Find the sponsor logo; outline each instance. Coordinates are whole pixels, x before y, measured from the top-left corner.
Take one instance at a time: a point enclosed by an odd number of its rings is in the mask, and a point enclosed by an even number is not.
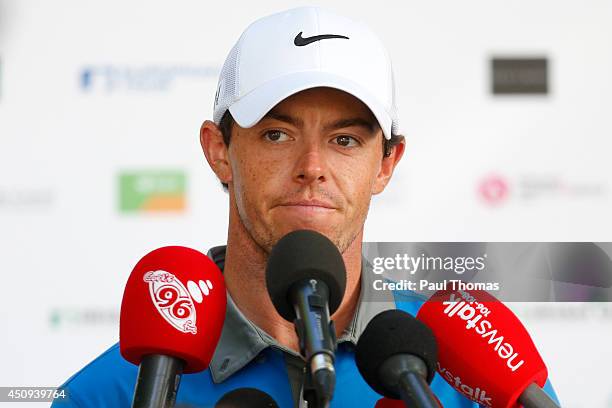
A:
[[[50,188],[40,188],[19,187],[15,188],[0,188],[0,209],[15,210],[42,211],[50,209],[54,206],[56,199],[56,195],[54,190]]]
[[[496,175],[491,175],[481,181],[478,187],[478,191],[481,198],[489,205],[498,205],[504,202],[508,196],[508,183],[503,177]]]
[[[305,46],[314,42],[326,39],[348,39],[350,38],[342,35],[333,34],[329,34],[317,35],[309,37],[302,37],[303,32],[299,32],[294,39],[294,46]]]
[[[526,174],[510,177],[494,174],[483,177],[477,184],[477,193],[482,202],[491,207],[498,207],[511,200],[525,202],[546,199],[587,199],[604,197],[607,193],[608,187],[606,182],[594,180],[568,180],[558,175],[534,174]]]
[[[578,198],[590,198],[606,195],[607,186],[603,182],[594,180],[569,180],[557,175],[533,174],[528,175],[523,175],[518,181],[520,197],[525,200],[530,200],[544,198],[555,198],[559,197]]]
[[[456,389],[462,392],[465,396],[478,403],[490,407],[494,406],[493,405],[491,397],[488,397],[486,391],[478,387],[474,388],[469,386],[463,382],[459,376],[455,376],[447,369],[442,367],[438,361],[438,371],[441,376],[445,378],[448,383],[453,385]]]
[[[158,282],[169,283],[173,282],[175,278],[172,274],[162,271],[157,271],[155,272],[148,272],[144,275],[143,280],[146,282]]]
[[[222,77],[219,81],[215,95],[214,102],[214,108],[216,109],[219,102],[219,97],[223,88],[224,91],[225,81],[224,77],[223,79]]]
[[[548,80],[548,60],[545,58],[493,58],[491,61],[491,68],[492,72],[491,79],[492,93],[495,95],[543,95],[548,94],[549,89]]]
[[[489,315],[490,311],[481,304],[477,302],[472,302],[463,300],[453,294],[450,295],[449,300],[442,303],[445,307],[444,312],[449,318],[455,316],[467,322],[466,327],[467,331],[473,329],[486,341],[486,345],[493,347],[497,354],[501,359],[506,360],[507,367],[513,372],[519,369],[524,364],[524,360],[519,360],[519,353],[514,351],[514,347],[509,343],[504,341],[504,336],[495,329],[490,321],[482,318]]]
[[[119,207],[120,211],[125,213],[146,212],[181,212],[185,210],[186,206],[186,175],[180,171],[141,171],[137,172],[125,172],[119,175]]]
[[[216,79],[220,71],[218,66],[161,66],[157,65],[139,66],[122,66],[110,65],[94,65],[83,67],[79,72],[79,86],[82,91],[90,93],[95,92],[101,92],[109,94],[120,92],[164,92],[172,90],[177,82],[209,80]]]
[[[184,333],[188,333],[197,334],[195,306],[192,299],[184,285],[173,275],[165,271],[160,270],[148,272],[143,276],[143,281],[148,283],[151,298],[156,308],[165,320],[178,330]]]
[[[78,330],[83,330],[98,327],[116,327],[119,321],[119,312],[113,308],[107,308],[109,309],[82,306],[78,307],[66,307],[54,308],[50,311],[48,323],[51,328],[55,330],[61,330],[70,328]]]
[[[156,308],[163,318],[176,329],[184,333],[197,334],[195,302],[202,303],[205,297],[209,295],[214,288],[210,280],[196,282],[188,280],[186,286],[170,272],[159,270],[146,272],[143,276],[143,281],[149,285],[149,292],[152,300]]]

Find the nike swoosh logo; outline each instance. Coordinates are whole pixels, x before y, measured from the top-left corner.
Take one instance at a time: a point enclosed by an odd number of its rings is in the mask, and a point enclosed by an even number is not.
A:
[[[317,35],[310,37],[303,38],[302,36],[303,32],[301,32],[294,38],[294,46],[304,46],[312,43],[318,41],[325,39],[331,39],[336,38],[349,39],[349,37],[344,36],[340,35],[330,34]]]

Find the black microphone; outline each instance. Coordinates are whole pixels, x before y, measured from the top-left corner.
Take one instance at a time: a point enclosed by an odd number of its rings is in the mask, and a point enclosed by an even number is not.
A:
[[[279,408],[278,405],[270,395],[265,392],[255,388],[238,388],[227,393],[218,400],[214,407],[215,408]]]
[[[433,332],[423,323],[417,320],[409,314],[400,310],[387,310],[377,315],[371,320],[358,340],[355,357],[357,366],[365,381],[378,393],[389,398],[403,400],[407,407],[415,408],[439,408],[440,406],[429,386],[436,372],[437,354],[437,345]]]
[[[335,327],[330,317],[338,308],[343,298],[346,284],[346,272],[343,259],[335,244],[321,234],[310,230],[299,230],[290,233],[281,238],[271,251],[266,268],[266,283],[269,294],[276,309],[283,318],[294,323],[299,340],[300,351],[309,366],[310,380],[317,398],[317,403],[322,406],[327,406],[333,395],[335,384],[334,355],[336,347]]]

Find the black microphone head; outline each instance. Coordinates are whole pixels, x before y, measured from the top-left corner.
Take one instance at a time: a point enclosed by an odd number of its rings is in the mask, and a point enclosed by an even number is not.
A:
[[[386,387],[383,383],[379,372],[382,364],[390,358],[399,354],[408,354],[419,357],[424,361],[427,368],[426,382],[431,383],[435,374],[437,361],[437,343],[433,333],[429,327],[409,314],[400,310],[388,310],[380,313],[371,320],[358,340],[355,357],[357,366],[364,380],[377,392],[383,396],[395,399],[401,399],[399,393]]]
[[[271,251],[267,264],[266,275],[266,283],[269,294],[275,307],[280,315],[287,320],[292,322],[295,318],[295,312],[288,295],[292,285],[305,279],[316,279],[325,283],[329,291],[329,311],[332,315],[339,306],[343,298],[346,284],[346,272],[343,259],[337,247],[325,236],[317,232],[309,230],[298,230],[289,233],[280,239]]]
[[[279,408],[278,405],[270,395],[265,392],[255,388],[238,388],[227,393],[215,403],[215,408]]]

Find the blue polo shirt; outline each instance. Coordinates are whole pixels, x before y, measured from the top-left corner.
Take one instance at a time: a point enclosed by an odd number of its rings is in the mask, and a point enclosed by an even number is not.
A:
[[[182,375],[176,401],[176,407],[213,407],[222,396],[235,389],[246,387],[259,389],[269,394],[281,408],[302,408],[303,381],[305,364],[299,354],[281,345],[273,338],[250,321],[242,314],[228,294],[226,317],[220,340],[208,369],[199,373]],[[361,376],[355,364],[355,347],[359,337],[371,319],[384,310],[399,308],[415,316],[423,301],[414,294],[402,292],[389,293],[385,299],[377,292],[375,302],[372,294],[371,273],[367,273],[368,265],[364,259],[359,304],[350,325],[339,338],[335,364],[337,384],[330,408],[363,407],[374,407],[382,397],[371,389]],[[68,398],[53,402],[53,408],[74,407],[130,407],[136,382],[138,367],[122,359],[118,342],[62,384]],[[444,407],[461,408],[480,406],[461,395],[437,374],[430,386]],[[224,268],[225,246],[211,249],[209,255],[222,270]],[[552,389],[547,382],[545,389],[554,396]]]

